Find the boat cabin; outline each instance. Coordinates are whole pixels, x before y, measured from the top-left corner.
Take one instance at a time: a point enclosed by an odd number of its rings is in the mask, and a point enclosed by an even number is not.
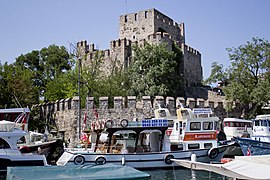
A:
[[[223,123],[223,128],[225,133],[227,137],[227,140],[231,140],[234,137],[245,137],[249,134],[250,137],[252,134],[252,120],[248,120],[235,118],[224,118]]]
[[[253,122],[253,134],[252,139],[260,141],[270,142],[270,114],[265,114],[267,115],[260,115],[256,116],[255,120]]]
[[[171,133],[169,138],[171,145],[171,149],[179,150],[202,149],[206,149],[214,147],[217,147],[217,143],[216,136],[217,136],[216,131],[219,127],[219,118],[214,116],[210,108],[198,108],[192,110],[188,108],[179,108],[177,111],[177,120],[174,121],[174,125]]]

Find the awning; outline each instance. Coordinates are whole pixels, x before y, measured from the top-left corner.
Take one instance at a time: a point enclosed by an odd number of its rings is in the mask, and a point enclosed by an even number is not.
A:
[[[230,162],[223,164],[212,164],[197,162],[185,160],[179,160],[173,159],[171,160],[182,166],[196,170],[204,170],[213,172],[230,177],[241,179],[270,179],[270,175],[268,172],[270,168],[270,155],[262,155],[260,156],[236,156],[234,160]]]

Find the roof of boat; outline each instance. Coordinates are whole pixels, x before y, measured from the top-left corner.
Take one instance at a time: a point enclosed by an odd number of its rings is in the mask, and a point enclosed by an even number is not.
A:
[[[237,118],[224,118],[223,122],[252,122],[252,120],[241,119]]]
[[[0,113],[22,113],[23,112],[30,113],[30,109],[28,108],[10,108],[6,109],[0,109]]]
[[[257,114],[256,119],[261,119],[270,118],[270,114],[265,114],[263,115],[258,115]]]

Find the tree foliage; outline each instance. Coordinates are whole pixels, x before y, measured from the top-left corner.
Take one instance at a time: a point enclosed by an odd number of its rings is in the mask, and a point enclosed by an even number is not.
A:
[[[223,70],[223,65],[221,64],[216,63],[218,62],[213,62],[211,66],[211,73],[209,77],[203,82],[206,84],[210,84],[219,82],[223,82],[227,81],[227,76],[226,71]]]
[[[179,68],[181,61],[181,52],[177,46],[173,46],[175,51],[168,50],[167,44],[155,45],[146,44],[143,46],[133,46],[134,55],[132,58],[132,62],[129,71],[130,88],[129,93],[131,95],[141,96],[146,95],[154,96],[159,95],[168,96],[177,96],[182,82],[182,79]]]
[[[15,65],[27,69],[31,71],[33,75],[32,79],[34,83],[35,86],[38,87],[40,99],[44,97],[45,100],[49,99],[51,99],[43,96],[46,91],[46,86],[48,82],[52,81],[60,76],[60,75],[69,70],[73,67],[74,62],[71,55],[67,52],[66,48],[62,46],[60,47],[55,45],[51,45],[48,48],[44,48],[39,51],[35,50],[31,52],[24,55],[19,56],[16,60]]]
[[[270,43],[266,40],[257,38],[253,38],[251,42],[249,40],[246,45],[242,45],[237,48],[231,48],[227,49],[229,53],[229,57],[231,61],[231,66],[228,71],[229,75],[229,80],[230,84],[225,88],[225,92],[228,99],[232,100],[237,101],[242,105],[245,113],[247,115],[253,116],[257,114],[261,113],[261,107],[269,101],[270,97],[270,93],[269,89],[270,85],[269,79],[270,80],[269,72],[270,68]]]
[[[212,82],[216,79],[217,80],[227,79],[229,83],[224,89],[225,94],[227,99],[231,101],[235,101],[239,103],[243,110],[245,117],[253,117],[257,114],[262,113],[262,106],[269,102],[270,98],[270,43],[266,40],[258,38],[253,38],[252,41],[248,41],[247,43],[236,48],[229,48],[227,49],[231,63],[231,66],[225,71],[222,70],[222,65],[218,65],[217,63],[213,63],[211,76],[209,78]]]

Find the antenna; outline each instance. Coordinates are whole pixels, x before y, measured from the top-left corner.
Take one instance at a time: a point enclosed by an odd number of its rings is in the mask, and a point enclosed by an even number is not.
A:
[[[125,0],[125,9],[127,15],[127,0]]]

